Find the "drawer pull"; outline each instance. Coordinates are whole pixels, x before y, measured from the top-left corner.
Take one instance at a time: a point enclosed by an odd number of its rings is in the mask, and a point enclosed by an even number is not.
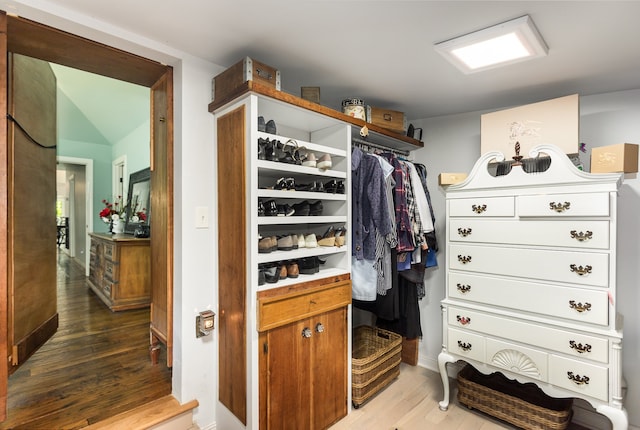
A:
[[[471,286],[469,285],[459,284],[458,282],[457,287],[458,291],[463,294],[470,292],[471,288]]]
[[[305,338],[310,338],[312,335],[312,330],[307,327],[305,327],[302,331],[302,337]]]
[[[322,323],[317,323],[315,327],[315,331],[318,333],[320,333],[324,332],[324,328],[325,329]]]
[[[470,228],[458,228],[458,234],[463,237],[466,237],[472,234],[472,229]]]
[[[589,383],[590,378],[587,376],[581,376],[570,371],[568,371],[567,374],[568,375],[568,379],[572,380],[576,385],[588,385]]]
[[[550,209],[558,213],[561,213],[566,211],[570,209],[570,202],[558,203],[554,202],[550,202],[549,205]]]
[[[576,230],[571,230],[573,231],[570,231],[571,238],[573,238],[579,241],[580,242],[588,241],[588,240],[592,239],[593,234],[592,231],[580,232],[576,232]]]
[[[591,304],[587,302],[585,302],[585,304],[580,303],[580,302],[576,303],[574,300],[570,300],[569,303],[571,309],[575,309],[576,311],[580,313],[591,310]]]
[[[472,345],[469,343],[465,343],[459,340],[458,343],[458,347],[464,351],[468,351],[472,349]]]
[[[580,354],[584,353],[591,352],[592,346],[588,344],[585,344],[577,343],[572,340],[569,341],[570,347],[570,348],[575,350]]]
[[[471,320],[469,317],[465,317],[458,315],[457,316],[457,320],[462,326],[470,324]]]
[[[472,209],[475,213],[480,214],[486,211],[487,207],[486,203],[485,205],[472,205]]]
[[[472,257],[470,256],[466,256],[458,255],[458,261],[462,263],[462,264],[466,264],[471,262]]]
[[[588,265],[584,266],[584,268],[581,264],[580,266],[576,266],[575,264],[571,264],[570,267],[570,271],[578,274],[579,276],[583,276],[592,272],[592,266]]]

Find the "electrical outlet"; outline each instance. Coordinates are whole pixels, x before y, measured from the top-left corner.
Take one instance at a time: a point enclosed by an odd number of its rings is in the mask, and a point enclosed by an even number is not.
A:
[[[209,226],[208,207],[196,207],[196,219],[195,224],[196,228],[208,228]]]

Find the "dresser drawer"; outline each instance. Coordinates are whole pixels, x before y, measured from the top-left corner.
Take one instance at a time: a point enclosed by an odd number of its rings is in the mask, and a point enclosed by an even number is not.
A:
[[[315,315],[349,305],[351,301],[351,281],[341,281],[319,286],[312,286],[308,288],[302,288],[291,292],[258,298],[258,331],[264,331]]]
[[[540,250],[521,248],[508,248],[472,245],[450,244],[449,266],[451,270],[456,270],[486,273],[559,282],[563,282],[602,287],[608,287],[609,271],[609,255],[604,253],[569,251]]]
[[[549,382],[553,384],[581,394],[587,396],[593,397],[603,401],[609,401],[608,396],[608,368],[606,367],[595,365],[572,359],[553,355],[551,355],[549,364],[550,372],[550,377]]]
[[[551,194],[524,196],[518,196],[516,199],[519,217],[567,217],[600,216],[609,216],[609,193],[588,193],[586,194]]]
[[[447,337],[447,349],[452,353],[471,359],[484,362],[485,358],[485,340],[483,336],[469,332],[449,327]]]
[[[105,243],[107,242],[103,243],[104,249],[104,253],[105,257],[113,261],[118,261],[119,259],[117,246],[113,243]]]
[[[449,215],[453,217],[509,217],[515,215],[515,202],[514,197],[490,197],[486,198],[482,198],[464,199],[452,199],[448,200],[449,205],[448,210]]]
[[[462,300],[493,305],[576,321],[607,326],[609,321],[609,304],[607,290],[566,287],[556,285],[523,281],[457,272],[451,272],[448,278],[448,289],[449,297]]]
[[[107,260],[104,265],[104,276],[113,281],[117,281],[119,279],[118,277],[119,265]]]
[[[523,320],[519,320],[455,306],[449,306],[447,320],[449,327],[457,327],[461,330],[466,330],[498,337],[534,347],[544,348],[571,356],[587,359],[604,363],[608,363],[608,339],[569,330],[563,330]]]
[[[548,353],[519,345],[490,338],[486,338],[486,363],[505,370],[543,381],[548,381]]]
[[[499,221],[486,219],[451,219],[449,227],[449,238],[451,242],[485,243],[565,247],[595,249],[609,249],[609,236],[610,226],[609,221],[550,220],[533,221],[503,220]]]

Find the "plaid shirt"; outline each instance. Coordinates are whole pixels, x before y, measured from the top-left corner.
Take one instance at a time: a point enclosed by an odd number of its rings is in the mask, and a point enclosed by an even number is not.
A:
[[[398,240],[398,244],[396,248],[397,252],[409,252],[415,249],[411,219],[407,205],[406,186],[406,178],[403,172],[403,167],[398,159],[391,153],[380,154],[394,167],[393,177],[395,181],[394,196],[396,219],[396,225]]]

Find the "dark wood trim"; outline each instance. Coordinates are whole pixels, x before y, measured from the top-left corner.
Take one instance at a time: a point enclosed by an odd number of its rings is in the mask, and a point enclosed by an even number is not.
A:
[[[0,356],[5,360],[8,356],[7,346],[8,342],[8,297],[7,293],[8,283],[8,177],[8,152],[7,121],[6,117],[7,111],[7,58],[8,54],[7,47],[7,17],[5,11],[0,11],[0,275],[0,321]],[[6,420],[7,387],[8,381],[8,367],[0,364],[0,421]]]
[[[166,73],[167,67],[157,62],[93,41],[17,16],[9,16],[7,25],[8,35],[8,51],[17,53],[89,72],[140,85],[150,87]]]
[[[408,150],[419,149],[424,147],[424,143],[414,138],[393,132],[384,128],[344,114],[343,113],[322,105],[314,103],[282,91],[275,90],[274,88],[252,81],[247,81],[233,91],[227,96],[219,100],[215,100],[208,105],[208,109],[211,113],[242,95],[249,92],[252,92],[285,102],[295,106],[310,110],[335,119],[361,127],[366,125],[369,130],[394,139],[400,140],[411,145]]]
[[[59,314],[56,313],[25,338],[20,340],[15,346],[14,362],[19,365],[23,363],[47,341],[57,330],[59,323]],[[18,368],[17,366],[13,366],[10,371],[11,373]]]

